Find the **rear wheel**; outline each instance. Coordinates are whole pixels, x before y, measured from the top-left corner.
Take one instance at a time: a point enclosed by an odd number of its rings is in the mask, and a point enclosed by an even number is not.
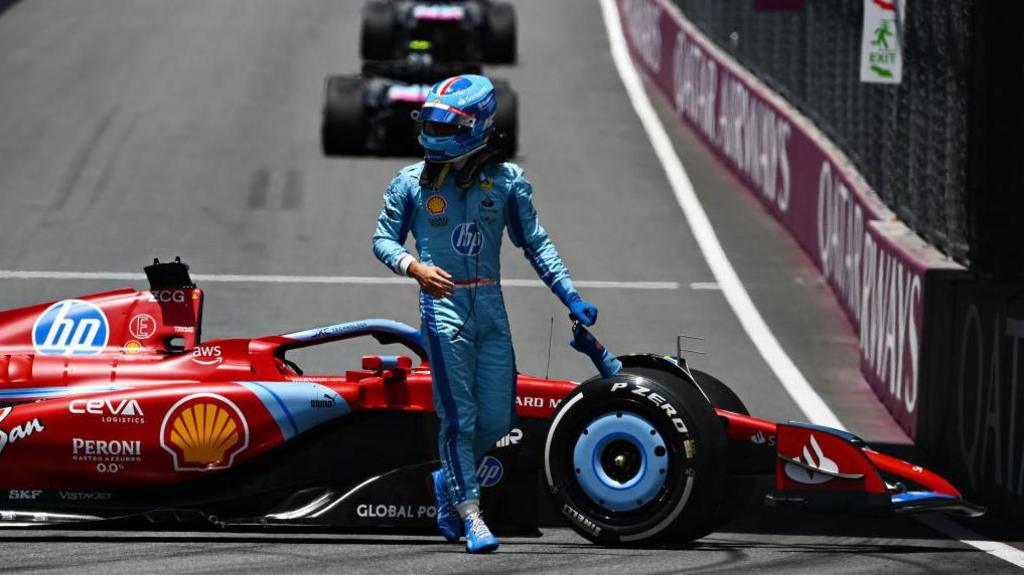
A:
[[[483,34],[483,40],[484,60],[489,63],[512,64],[516,61],[517,50],[516,35],[517,30],[515,13],[513,5],[502,3],[494,3],[488,11],[486,18],[486,28]]]
[[[545,471],[548,485],[562,513],[580,536],[604,545],[648,546],[665,541],[688,541],[706,535],[722,501],[726,443],[724,432],[707,400],[690,383],[671,380],[675,376],[654,370],[630,370],[608,378],[595,379],[580,385],[563,400],[551,423],[545,448]]]
[[[331,77],[326,81],[325,98],[321,128],[321,141],[323,153],[327,156],[346,155],[355,155],[365,151],[367,132],[364,96],[364,82],[362,78],[348,77]]]
[[[390,60],[395,58],[395,30],[396,16],[394,6],[389,2],[376,0],[372,0],[365,5],[362,16],[361,47],[361,55],[364,60]]]
[[[497,106],[495,118],[495,132],[505,135],[503,139],[506,154],[510,159],[518,153],[518,98],[508,82],[503,80],[494,80],[495,96]]]

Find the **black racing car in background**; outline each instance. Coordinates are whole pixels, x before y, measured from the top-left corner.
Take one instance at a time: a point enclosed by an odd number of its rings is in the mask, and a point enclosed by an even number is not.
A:
[[[328,76],[325,82],[325,96],[321,128],[321,142],[323,153],[328,156],[372,154],[417,156],[423,153],[417,141],[417,126],[410,113],[420,109],[431,86],[438,81],[455,75],[481,73],[481,66],[475,63],[439,62],[430,54],[410,54],[402,61],[368,61],[363,63],[361,75]],[[506,156],[515,156],[518,144],[518,100],[507,81],[493,80],[497,102],[496,133],[505,144]]]
[[[486,0],[459,0],[443,2],[430,2],[410,0],[373,0],[364,5],[361,41],[361,55],[364,60],[391,60],[404,58],[411,53],[428,51],[443,60],[510,64],[515,62],[517,56],[515,11],[511,4]]]

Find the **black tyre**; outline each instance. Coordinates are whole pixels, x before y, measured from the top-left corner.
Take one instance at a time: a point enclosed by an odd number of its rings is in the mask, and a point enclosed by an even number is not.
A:
[[[504,3],[496,3],[491,5],[486,17],[486,27],[482,35],[483,43],[484,61],[491,63],[504,64],[514,64],[517,56],[517,31],[515,11],[512,5]]]
[[[365,151],[367,132],[364,95],[364,80],[356,77],[331,77],[326,80],[325,99],[321,128],[321,144],[324,155],[329,156],[361,154]]]
[[[395,32],[396,20],[395,8],[389,1],[371,0],[364,7],[362,15],[361,46],[361,57],[365,60],[390,60],[395,58],[395,46],[396,36]]]
[[[726,479],[725,497],[723,503],[715,517],[710,524],[711,531],[715,531],[727,523],[741,512],[749,503],[755,491],[757,480],[755,476],[739,474],[730,474]],[[749,411],[736,393],[725,383],[705,372],[691,368],[690,372],[698,384],[708,397],[714,407],[744,415],[750,415]],[[733,456],[741,455],[743,451],[737,451]]]
[[[685,542],[707,534],[722,502],[726,463],[726,437],[712,407],[692,384],[668,373],[646,369],[628,369],[612,377],[595,379],[581,385],[565,398],[553,417],[545,446],[544,461],[547,484],[562,514],[580,535],[602,545],[648,546],[668,541]]]
[[[714,407],[745,415],[750,415],[749,411],[737,394],[722,381],[702,371],[690,368],[690,371],[697,383],[709,398]]]
[[[495,119],[495,133],[506,135],[502,140],[505,144],[505,152],[509,158],[513,158],[518,152],[518,98],[508,82],[503,80],[494,80],[495,96],[497,107]]]

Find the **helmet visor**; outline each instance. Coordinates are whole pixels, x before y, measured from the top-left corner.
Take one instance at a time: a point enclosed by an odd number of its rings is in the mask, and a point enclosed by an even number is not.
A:
[[[430,122],[460,126],[468,128],[472,128],[475,123],[475,117],[462,111],[457,108],[438,102],[425,102],[419,116],[419,120],[425,124]]]
[[[454,124],[432,121],[423,121],[422,131],[430,136],[443,137],[451,136],[468,131],[467,127],[458,124]]]

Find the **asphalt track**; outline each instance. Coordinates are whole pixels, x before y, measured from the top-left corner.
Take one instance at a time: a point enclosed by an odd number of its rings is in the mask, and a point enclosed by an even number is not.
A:
[[[359,1],[324,0],[23,0],[0,13],[0,269],[135,272],[154,256],[182,255],[197,273],[388,276],[369,250],[369,240],[385,183],[406,160],[393,158],[323,159],[317,143],[323,76],[357,69]],[[693,357],[693,363],[731,383],[756,415],[784,420],[804,417],[758,355],[718,290],[664,178],[612,64],[599,6],[587,0],[519,1],[521,64],[492,70],[495,77],[508,77],[521,96],[521,162],[534,184],[540,214],[577,280],[678,282],[678,290],[590,289],[584,294],[602,309],[598,332],[612,349],[672,352],[679,332],[703,336],[706,355]],[[510,539],[495,556],[474,559],[435,539],[280,533],[130,533],[16,530],[0,532],[1,571],[98,573],[177,572],[537,572],[650,573],[673,572],[1000,572],[1010,565],[937,533],[912,519],[869,521],[774,513],[754,506],[720,533],[680,548],[638,551],[598,549],[565,529],[548,530],[541,539]],[[857,375],[856,342],[827,289],[791,240],[682,127],[671,128],[674,144],[740,277],[781,343],[849,430],[895,450],[906,441]],[[413,285],[208,284],[204,338],[261,335],[375,315],[418,324]],[[533,287],[507,287],[506,295],[521,372],[545,373],[550,319],[556,317],[550,376],[580,379],[590,374],[586,360],[565,346],[564,312],[547,290]],[[125,282],[0,279],[0,309],[122,286]],[[368,349],[353,346],[321,357],[299,358],[320,369],[343,368]],[[531,268],[514,249],[505,250],[505,278],[534,279]]]

